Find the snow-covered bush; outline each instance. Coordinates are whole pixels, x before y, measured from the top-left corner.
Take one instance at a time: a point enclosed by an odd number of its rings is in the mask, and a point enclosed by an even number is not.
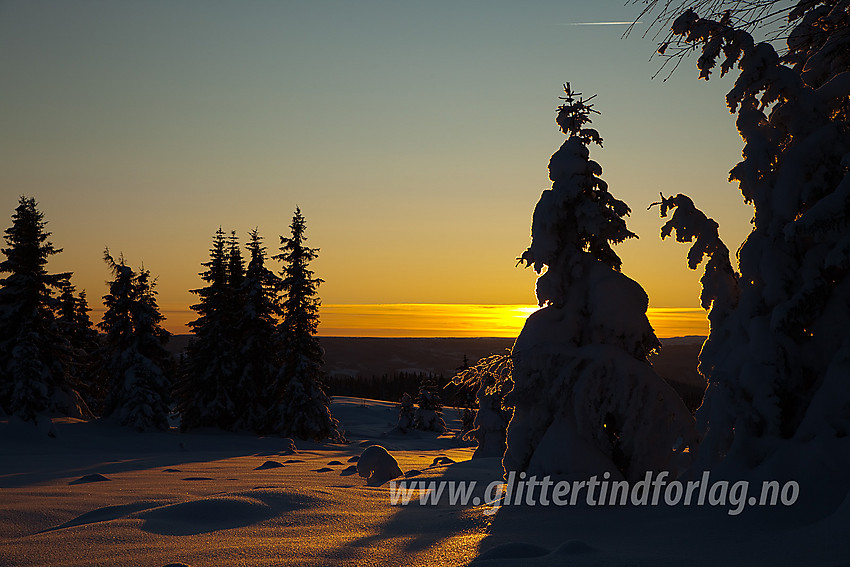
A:
[[[437,385],[431,377],[424,377],[420,385],[419,392],[416,399],[417,407],[414,414],[413,427],[418,430],[431,431],[442,433],[446,431],[447,427],[442,417],[442,405]]]
[[[281,438],[281,444],[282,448],[281,453],[286,454],[291,454],[297,452],[297,448],[295,443],[293,439],[289,438]]]
[[[413,427],[415,417],[414,404],[412,397],[405,391],[400,401],[398,410],[398,419],[397,428],[401,433],[405,433]]]
[[[520,258],[540,274],[535,288],[540,309],[529,317],[512,350],[514,385],[505,402],[515,408],[507,433],[507,447],[503,461],[505,470],[526,471],[530,474],[585,477],[605,471],[631,479],[642,477],[649,470],[677,471],[685,448],[697,444],[692,417],[677,394],[653,371],[647,356],[661,347],[645,314],[649,300],[641,287],[620,272],[621,261],[611,246],[634,236],[623,221],[630,208],[609,193],[599,164],[589,159],[589,143],[602,144],[598,131],[587,127],[593,108],[566,84],[564,102],[558,109],[557,122],[568,138],[550,160],[549,169],[553,188],[542,193],[533,215],[531,245]]]
[[[509,352],[484,358],[475,365],[459,373],[453,381],[465,388],[475,389],[478,408],[469,435],[477,441],[478,445],[472,458],[493,457],[502,457],[505,451],[506,441],[506,432],[511,416],[511,409],[504,406],[504,396],[510,388],[510,376],[513,369],[513,362]]]
[[[362,452],[356,466],[358,475],[367,479],[367,484],[371,486],[377,486],[404,475],[395,458],[383,447],[378,445],[371,445]]]

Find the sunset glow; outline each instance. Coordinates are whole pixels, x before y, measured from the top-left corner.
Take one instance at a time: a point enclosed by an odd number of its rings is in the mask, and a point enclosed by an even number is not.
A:
[[[516,337],[521,330],[526,318],[538,308],[532,305],[426,304],[324,304],[320,310],[321,319],[318,334],[322,336],[380,337]],[[698,308],[649,308],[648,316],[657,336],[664,338],[691,335],[708,335],[708,324],[705,311]],[[167,317],[166,326],[173,334],[186,334],[190,332],[186,325],[197,317],[195,313],[176,304],[163,306],[163,314]],[[102,310],[94,309],[93,316],[98,320],[102,314]]]
[[[325,336],[423,337],[516,337],[521,330],[527,317],[538,308],[530,305],[423,304],[406,304],[378,305],[361,304],[357,305],[326,305],[322,307],[319,334]],[[705,311],[701,309],[675,308],[650,308],[647,314],[658,337],[670,337],[692,335],[707,335],[708,327]]]
[[[702,84],[683,72],[665,82],[650,80],[659,63],[647,60],[654,47],[638,37],[622,40],[623,24],[639,12],[613,3],[535,2],[483,8],[472,3],[367,3],[276,2],[251,5],[179,3],[45,3],[34,1],[7,4],[0,23],[0,56],[5,78],[0,182],[5,229],[20,194],[36,197],[60,254],[51,259],[50,271],[74,271],[72,283],[87,294],[97,322],[109,273],[101,258],[106,245],[136,267],[144,264],[157,279],[158,300],[172,332],[183,333],[195,314],[189,311],[215,230],[235,231],[242,243],[256,226],[272,256],[297,204],[306,215],[309,245],[321,249],[313,269],[325,282],[318,291],[324,303],[320,333],[389,336],[515,336],[523,321],[513,306],[534,302],[534,272],[515,265],[529,241],[532,210],[542,191],[551,185],[546,164],[565,138],[553,120],[564,80],[591,94],[601,113],[593,121],[606,143],[592,152],[614,194],[631,206],[628,228],[640,236],[618,245],[624,273],[644,287],[653,306],[685,308],[650,313],[660,336],[705,331],[704,313],[698,309],[701,270],[688,270],[685,246],[657,238],[662,221],[649,203],[684,190],[701,196],[699,206],[719,222],[724,240],[733,251],[749,231],[752,212],[726,177],[742,151],[732,116],[723,103],[727,86],[720,80]]]

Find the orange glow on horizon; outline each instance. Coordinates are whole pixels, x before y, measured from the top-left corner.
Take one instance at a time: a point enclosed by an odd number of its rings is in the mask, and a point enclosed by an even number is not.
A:
[[[513,337],[517,336],[529,314],[537,309],[533,306],[523,305],[432,304],[338,304],[322,306],[319,336],[412,337]]]
[[[318,336],[380,337],[518,337],[527,317],[538,308],[532,305],[428,304],[327,304],[320,307]],[[698,308],[648,308],[648,316],[657,336],[664,338],[691,335],[708,335],[708,324],[705,311]],[[190,334],[187,324],[196,318],[196,314],[190,310],[176,305],[162,305],[162,313],[166,316],[165,326],[174,334]],[[94,309],[95,319],[100,319],[103,309]]]

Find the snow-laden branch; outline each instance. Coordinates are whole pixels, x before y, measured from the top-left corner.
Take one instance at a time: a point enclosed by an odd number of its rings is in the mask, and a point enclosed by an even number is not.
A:
[[[724,310],[733,308],[737,304],[739,293],[739,275],[731,265],[729,250],[719,237],[718,224],[695,207],[693,201],[685,195],[679,194],[673,197],[662,197],[661,201],[652,205],[660,205],[660,217],[667,217],[669,211],[675,209],[672,216],[663,226],[661,230],[662,240],[674,232],[677,242],[694,242],[688,254],[688,267],[694,271],[706,256],[708,259],[702,279],[701,306],[707,310],[722,305]]]

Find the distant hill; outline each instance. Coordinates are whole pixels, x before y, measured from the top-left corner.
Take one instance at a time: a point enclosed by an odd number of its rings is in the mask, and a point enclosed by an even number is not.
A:
[[[372,338],[350,337],[320,337],[320,342],[325,351],[325,371],[332,375],[359,376],[378,376],[400,372],[427,373],[453,375],[461,364],[465,354],[473,365],[481,358],[504,351],[512,346],[514,339],[510,338]],[[177,355],[184,351],[192,335],[174,335],[168,345],[169,350]]]
[[[465,354],[471,366],[480,359],[492,354],[504,352],[513,345],[514,339],[510,338],[363,338],[321,337],[321,343],[325,351],[325,371],[333,375],[362,376],[378,376],[400,372],[442,374],[448,376],[454,375],[462,364]]]
[[[466,355],[471,365],[481,358],[504,351],[512,346],[514,339],[508,338],[372,338],[350,337],[321,337],[320,341],[325,351],[325,371],[332,376],[366,377],[388,375],[400,372],[442,374],[447,377],[454,375]],[[673,386],[691,409],[695,409],[701,401],[706,384],[696,370],[697,356],[705,337],[690,336],[662,339],[662,352],[651,360],[656,372]],[[192,335],[175,335],[169,343],[169,348],[176,353],[182,352]]]

